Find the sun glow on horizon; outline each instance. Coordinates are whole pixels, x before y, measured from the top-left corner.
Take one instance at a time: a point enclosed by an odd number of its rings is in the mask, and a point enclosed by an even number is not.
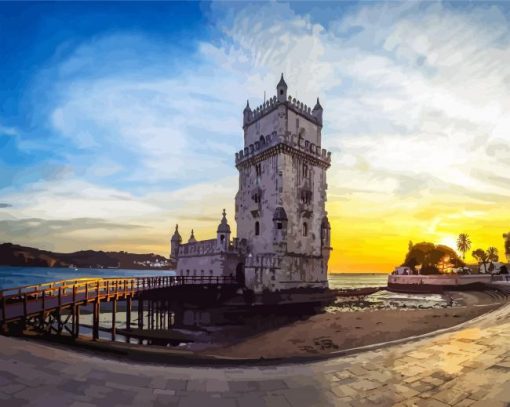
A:
[[[453,236],[449,235],[447,235],[443,237],[438,241],[438,244],[447,246],[454,250],[457,254],[459,254],[457,248],[457,238]]]

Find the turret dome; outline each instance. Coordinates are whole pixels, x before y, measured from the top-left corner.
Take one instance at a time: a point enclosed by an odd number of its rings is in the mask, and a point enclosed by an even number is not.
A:
[[[322,110],[323,110],[323,109],[320,103],[319,98],[317,98],[317,100],[316,104],[313,109],[313,111]]]
[[[223,216],[221,221],[218,227],[217,233],[231,233],[230,227],[227,221],[226,216],[226,212],[224,208],[222,214]]]
[[[178,231],[178,225],[176,225],[174,234],[173,235],[171,239],[172,242],[178,242],[178,243],[182,242],[182,240],[181,236]]]
[[[283,72],[281,75],[281,78],[278,84],[277,83],[277,88],[283,87],[283,88],[287,89],[287,85],[284,79]]]

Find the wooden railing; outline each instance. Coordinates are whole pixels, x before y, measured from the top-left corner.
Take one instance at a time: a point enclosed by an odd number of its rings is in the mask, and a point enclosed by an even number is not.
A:
[[[0,290],[1,322],[42,313],[46,311],[72,305],[81,305],[96,301],[133,297],[138,293],[146,291],[176,286],[199,285],[203,286],[216,285],[229,285],[237,283],[235,278],[230,276],[219,277],[211,276],[152,276],[148,277],[116,278],[88,278],[65,280]]]

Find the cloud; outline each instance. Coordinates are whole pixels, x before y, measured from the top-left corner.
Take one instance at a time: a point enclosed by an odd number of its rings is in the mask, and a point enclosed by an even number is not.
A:
[[[344,211],[364,219],[363,231],[383,219],[406,233],[438,233],[445,224],[475,207],[476,220],[502,216],[497,208],[510,203],[507,176],[510,172],[510,120],[506,117],[510,107],[510,25],[503,5],[472,4],[465,7],[436,3],[363,3],[348,8],[341,4],[327,4],[328,12],[308,11],[301,5],[272,2],[259,4],[214,2],[208,6],[208,17],[215,30],[213,38],[204,38],[184,56],[140,33],[112,33],[83,42],[51,71],[54,88],[46,117],[50,136],[42,142],[58,152],[67,171],[57,180],[49,179],[14,189],[4,198],[15,205],[8,213],[20,219],[35,217],[50,220],[83,218],[108,219],[116,223],[148,226],[138,237],[149,245],[165,240],[173,223],[182,222],[184,228],[205,228],[204,235],[214,233],[215,221],[224,205],[233,213],[233,200],[237,185],[233,156],[242,146],[241,114],[247,97],[254,107],[261,102],[265,91],[271,97],[280,74],[284,71],[290,94],[311,106],[320,95],[324,111],[323,147],[333,150],[332,166],[328,173],[329,209],[333,217],[344,219]],[[135,245],[137,229],[126,231],[117,241]],[[433,215],[433,207],[448,214]]]
[[[477,174],[487,172],[503,174],[510,170],[510,164],[506,157],[510,136],[505,130],[509,128],[506,112],[510,106],[509,85],[510,32],[505,15],[499,7],[452,8],[439,3],[413,4],[365,4],[342,17],[322,23],[313,22],[309,16],[299,15],[285,4],[247,7],[232,14],[216,6],[227,15],[222,29],[230,38],[229,46],[215,47],[216,59],[225,61],[224,66],[234,66],[241,60],[275,77],[278,71],[286,71],[291,93],[297,88],[310,101],[312,92],[319,92],[325,111],[324,144],[335,152],[329,179],[332,188],[350,188],[353,179],[363,178],[363,189],[396,195],[433,191],[440,194],[450,187],[468,193],[475,190],[481,194],[509,199],[508,190],[489,177],[479,178]],[[495,143],[490,155],[484,151],[484,146]]]
[[[4,126],[1,124],[0,125],[0,136],[17,136],[20,134],[18,129],[14,127],[10,127]]]
[[[0,203],[0,208],[7,208],[12,207],[12,205],[7,203]]]

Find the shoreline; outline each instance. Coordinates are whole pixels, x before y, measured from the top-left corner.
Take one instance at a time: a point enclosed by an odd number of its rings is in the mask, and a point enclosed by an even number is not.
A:
[[[507,298],[502,294],[498,296],[489,290],[482,292],[448,292],[461,305],[448,308],[418,309],[371,309],[359,311],[316,314],[301,321],[296,321],[275,329],[252,335],[235,343],[196,350],[151,346],[105,341],[92,342],[87,338],[81,337],[74,342],[69,338],[35,337],[44,341],[73,347],[93,354],[99,352],[109,356],[149,363],[165,363],[187,365],[225,365],[276,364],[313,361],[383,347],[389,344],[404,343],[417,338],[432,336],[438,333],[452,330],[499,308],[507,302]]]
[[[368,309],[350,312],[339,311],[314,315],[303,321],[297,321],[270,331],[260,333],[233,344],[197,352],[222,357],[251,358],[283,358],[326,354],[339,351],[393,341],[452,327],[494,310],[506,302],[502,297],[500,302],[484,291],[467,293],[455,292],[447,293],[462,305],[444,308],[418,309]]]

